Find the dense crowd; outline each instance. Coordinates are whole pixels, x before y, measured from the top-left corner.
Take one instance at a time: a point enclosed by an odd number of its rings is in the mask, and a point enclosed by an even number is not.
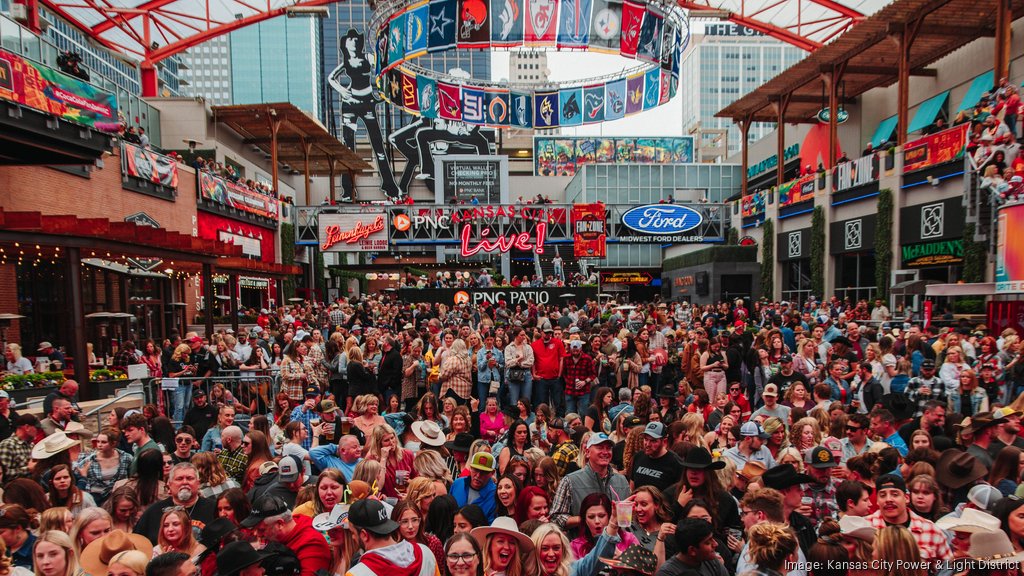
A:
[[[11,410],[7,394],[0,391],[0,459],[5,481],[0,519],[1,570],[51,576],[263,575],[590,576],[611,571],[652,576],[749,574],[778,575],[1017,573],[1024,545],[1021,416],[1020,338],[1010,329],[994,335],[983,325],[945,328],[895,321],[882,301],[734,302],[708,306],[668,303],[572,302],[561,308],[530,303],[520,308],[401,302],[390,295],[261,311],[257,326],[245,334],[191,335],[123,350],[122,365],[144,360],[154,375],[178,379],[172,400],[129,411],[114,410],[96,435],[77,421],[76,384],[70,381],[46,399],[43,420]],[[245,377],[246,372],[280,374],[278,392]],[[242,374],[226,386],[219,377]]]

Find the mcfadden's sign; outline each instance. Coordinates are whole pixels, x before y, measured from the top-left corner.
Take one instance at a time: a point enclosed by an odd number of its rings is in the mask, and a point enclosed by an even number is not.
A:
[[[319,218],[319,242],[320,250],[324,252],[353,251],[388,251],[387,215],[382,211],[358,214],[322,214]]]
[[[629,210],[621,216],[623,226],[634,233],[630,234],[620,234],[620,241],[630,243],[677,243],[702,242],[705,238],[699,234],[685,234],[701,225],[704,220],[701,214],[688,206],[672,204],[652,204],[637,207]]]

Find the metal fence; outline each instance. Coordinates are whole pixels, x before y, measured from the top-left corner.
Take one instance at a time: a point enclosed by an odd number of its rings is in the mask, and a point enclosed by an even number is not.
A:
[[[192,397],[196,389],[202,389],[212,401],[212,391],[218,387],[223,387],[225,399],[236,406],[236,422],[248,422],[251,403],[256,402],[257,406],[265,406],[272,412],[274,399],[280,389],[280,376],[277,370],[244,372],[232,371],[208,377],[170,378],[153,378],[143,382],[143,398],[145,403],[151,403],[163,408],[166,414],[175,425],[179,425],[183,416],[192,405]]]

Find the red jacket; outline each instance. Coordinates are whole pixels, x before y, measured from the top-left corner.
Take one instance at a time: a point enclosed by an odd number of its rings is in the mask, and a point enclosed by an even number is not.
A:
[[[296,515],[292,517],[297,526],[280,542],[297,554],[301,567],[301,576],[314,576],[318,570],[330,571],[332,556],[325,537],[311,526],[312,519],[306,516]]]

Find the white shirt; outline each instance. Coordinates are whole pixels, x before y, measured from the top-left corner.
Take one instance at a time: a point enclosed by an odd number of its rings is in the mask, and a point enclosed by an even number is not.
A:
[[[7,372],[13,374],[29,374],[34,372],[32,363],[26,357],[21,357],[19,360],[13,363],[7,361]]]

